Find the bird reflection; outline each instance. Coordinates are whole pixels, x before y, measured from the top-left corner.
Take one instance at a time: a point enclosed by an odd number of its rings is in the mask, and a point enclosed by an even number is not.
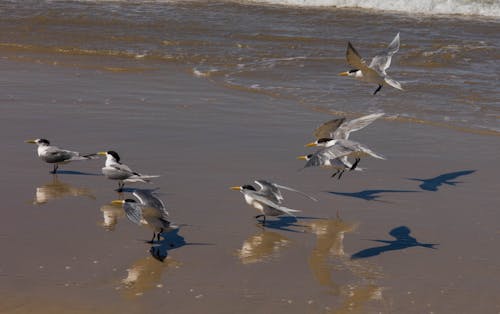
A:
[[[63,182],[59,180],[57,175],[52,175],[52,181],[45,184],[41,186],[36,188],[35,198],[33,202],[34,205],[41,205],[53,200],[62,198],[66,196],[72,196],[74,197],[85,196],[95,200],[95,197],[89,189],[85,188],[80,188],[74,187],[69,184]]]
[[[120,281],[125,289],[124,294],[128,297],[132,297],[139,296],[152,289],[162,287],[161,280],[162,273],[169,269],[179,268],[182,264],[169,256],[168,255],[169,251],[183,246],[189,244],[195,244],[193,243],[186,243],[184,237],[179,234],[180,229],[179,228],[164,234],[163,238],[160,242],[156,242],[151,247],[149,251],[151,255],[138,261],[127,270],[127,277]]]
[[[345,256],[343,241],[345,232],[352,232],[356,229],[357,225],[356,223],[348,222],[343,221],[339,216],[335,219],[326,219],[316,220],[308,224],[310,225],[311,230],[316,236],[316,244],[309,257],[309,266],[315,278],[320,285],[328,287],[332,294],[339,294],[339,288],[332,278],[333,267],[328,261],[329,256],[341,257]]]
[[[363,313],[363,307],[371,300],[380,300],[382,297],[382,289],[379,287],[371,284],[366,286],[351,286],[344,292],[347,296],[343,302],[339,307],[327,312],[327,313],[332,314],[344,314]]]
[[[160,288],[162,275],[167,270],[177,268],[182,264],[170,257],[166,258],[163,262],[159,261],[152,256],[147,257],[139,260],[132,265],[127,271],[127,277],[122,280],[121,282],[123,289],[124,296],[131,298],[142,295],[146,292],[155,288]]]
[[[103,221],[101,224],[105,229],[109,231],[113,231],[118,223],[118,219],[125,217],[125,213],[121,205],[113,204],[106,204],[102,206],[101,206],[100,210],[102,211],[103,215]]]
[[[352,255],[351,258],[354,259],[366,258],[375,256],[379,255],[384,252],[388,251],[397,250],[401,250],[412,247],[422,247],[434,249],[437,244],[431,244],[421,243],[417,241],[415,237],[410,236],[411,231],[408,227],[404,226],[400,226],[393,229],[388,233],[396,239],[392,241],[388,240],[371,240],[377,242],[386,243],[387,245],[375,247],[370,248],[362,250]]]
[[[237,254],[242,264],[250,264],[264,261],[274,256],[278,255],[281,249],[289,245],[291,241],[287,238],[276,232],[267,230],[263,228],[261,231],[250,237],[243,242],[241,249],[237,250]]]

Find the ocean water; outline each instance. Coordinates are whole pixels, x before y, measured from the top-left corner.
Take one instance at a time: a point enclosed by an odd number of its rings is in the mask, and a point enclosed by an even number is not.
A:
[[[483,0],[371,1],[347,0],[281,1],[5,1],[0,2],[0,56],[18,61],[49,63],[55,66],[87,67],[127,74],[139,71],[152,71],[172,65],[181,66],[196,79],[206,79],[217,85],[251,94],[257,93],[288,100],[298,110],[312,110],[337,114],[362,114],[382,110],[395,119],[452,128],[460,131],[500,135],[500,88],[498,82],[500,78],[500,5],[498,1]],[[394,56],[388,74],[402,84],[405,90],[399,91],[387,86],[376,96],[371,95],[377,86],[338,76],[340,72],[350,69],[345,60],[346,43],[350,40],[364,58],[369,59],[388,44],[399,31],[401,38],[401,50]]]

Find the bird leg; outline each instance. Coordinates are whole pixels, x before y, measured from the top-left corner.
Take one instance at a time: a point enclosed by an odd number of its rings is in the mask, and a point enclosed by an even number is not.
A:
[[[266,221],[266,216],[262,214],[255,216],[255,217],[258,221],[258,218],[263,217],[263,221],[261,221],[262,225],[264,225]]]
[[[157,233],[157,241],[160,242],[160,234],[163,233],[164,229],[162,228],[161,227],[160,232]]]
[[[336,169],[338,170],[330,176],[333,178],[340,172],[340,169]]]
[[[152,243],[150,244],[154,243],[155,238],[156,236],[156,232],[154,232],[153,235],[152,239],[149,241],[146,242],[148,243]]]
[[[53,169],[54,170],[49,173],[56,174],[56,172],[58,168],[58,164],[56,164],[58,163],[54,164]]]
[[[121,181],[118,182],[118,187],[117,192],[121,193],[123,191],[124,183]]]
[[[350,171],[354,170],[354,168],[355,170],[360,161],[360,158],[356,158],[354,164],[351,166]]]
[[[377,88],[374,92],[373,95],[375,95],[381,90],[382,86],[382,85],[379,84]]]
[[[338,180],[340,180],[345,170],[341,170],[339,173],[338,178]]]

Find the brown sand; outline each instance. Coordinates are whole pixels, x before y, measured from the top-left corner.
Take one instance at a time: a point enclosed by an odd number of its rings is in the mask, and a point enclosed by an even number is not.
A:
[[[0,264],[0,313],[423,313],[498,313],[500,289],[499,217],[499,138],[404,122],[382,120],[352,136],[388,157],[387,161],[365,159],[360,163],[367,171],[347,173],[341,181],[329,178],[330,173],[321,169],[298,170],[303,164],[294,158],[308,151],[303,145],[309,141],[314,127],[332,116],[310,111],[299,105],[283,100],[220,87],[173,68],[142,72],[120,72],[0,60],[2,125],[2,218],[0,222],[0,244],[3,252]],[[149,255],[151,231],[128,222],[119,208],[108,207],[110,201],[117,198],[116,183],[99,176],[75,173],[99,174],[104,160],[68,164],[56,178],[48,173],[50,166],[35,158],[34,147],[22,141],[43,136],[61,147],[87,152],[113,149],[120,153],[124,163],[143,173],[163,175],[151,185],[138,184],[134,187],[159,187],[175,224],[186,224],[172,240],[181,247],[169,248],[167,242],[158,249],[169,251],[163,264]],[[320,200],[315,203],[292,193],[285,194],[287,206],[302,210],[296,223],[289,219],[275,220],[265,230],[254,223],[254,212],[230,186],[248,183],[263,177],[308,192]],[[425,183],[407,178],[428,179]]]

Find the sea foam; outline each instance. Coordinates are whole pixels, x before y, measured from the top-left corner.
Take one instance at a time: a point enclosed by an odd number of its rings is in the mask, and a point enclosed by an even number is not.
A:
[[[284,5],[316,7],[326,6],[348,8],[360,8],[376,10],[398,11],[400,12],[426,14],[447,14],[470,15],[478,15],[494,17],[500,17],[500,1],[494,0],[399,0],[251,0],[242,2],[253,3],[262,3]]]

